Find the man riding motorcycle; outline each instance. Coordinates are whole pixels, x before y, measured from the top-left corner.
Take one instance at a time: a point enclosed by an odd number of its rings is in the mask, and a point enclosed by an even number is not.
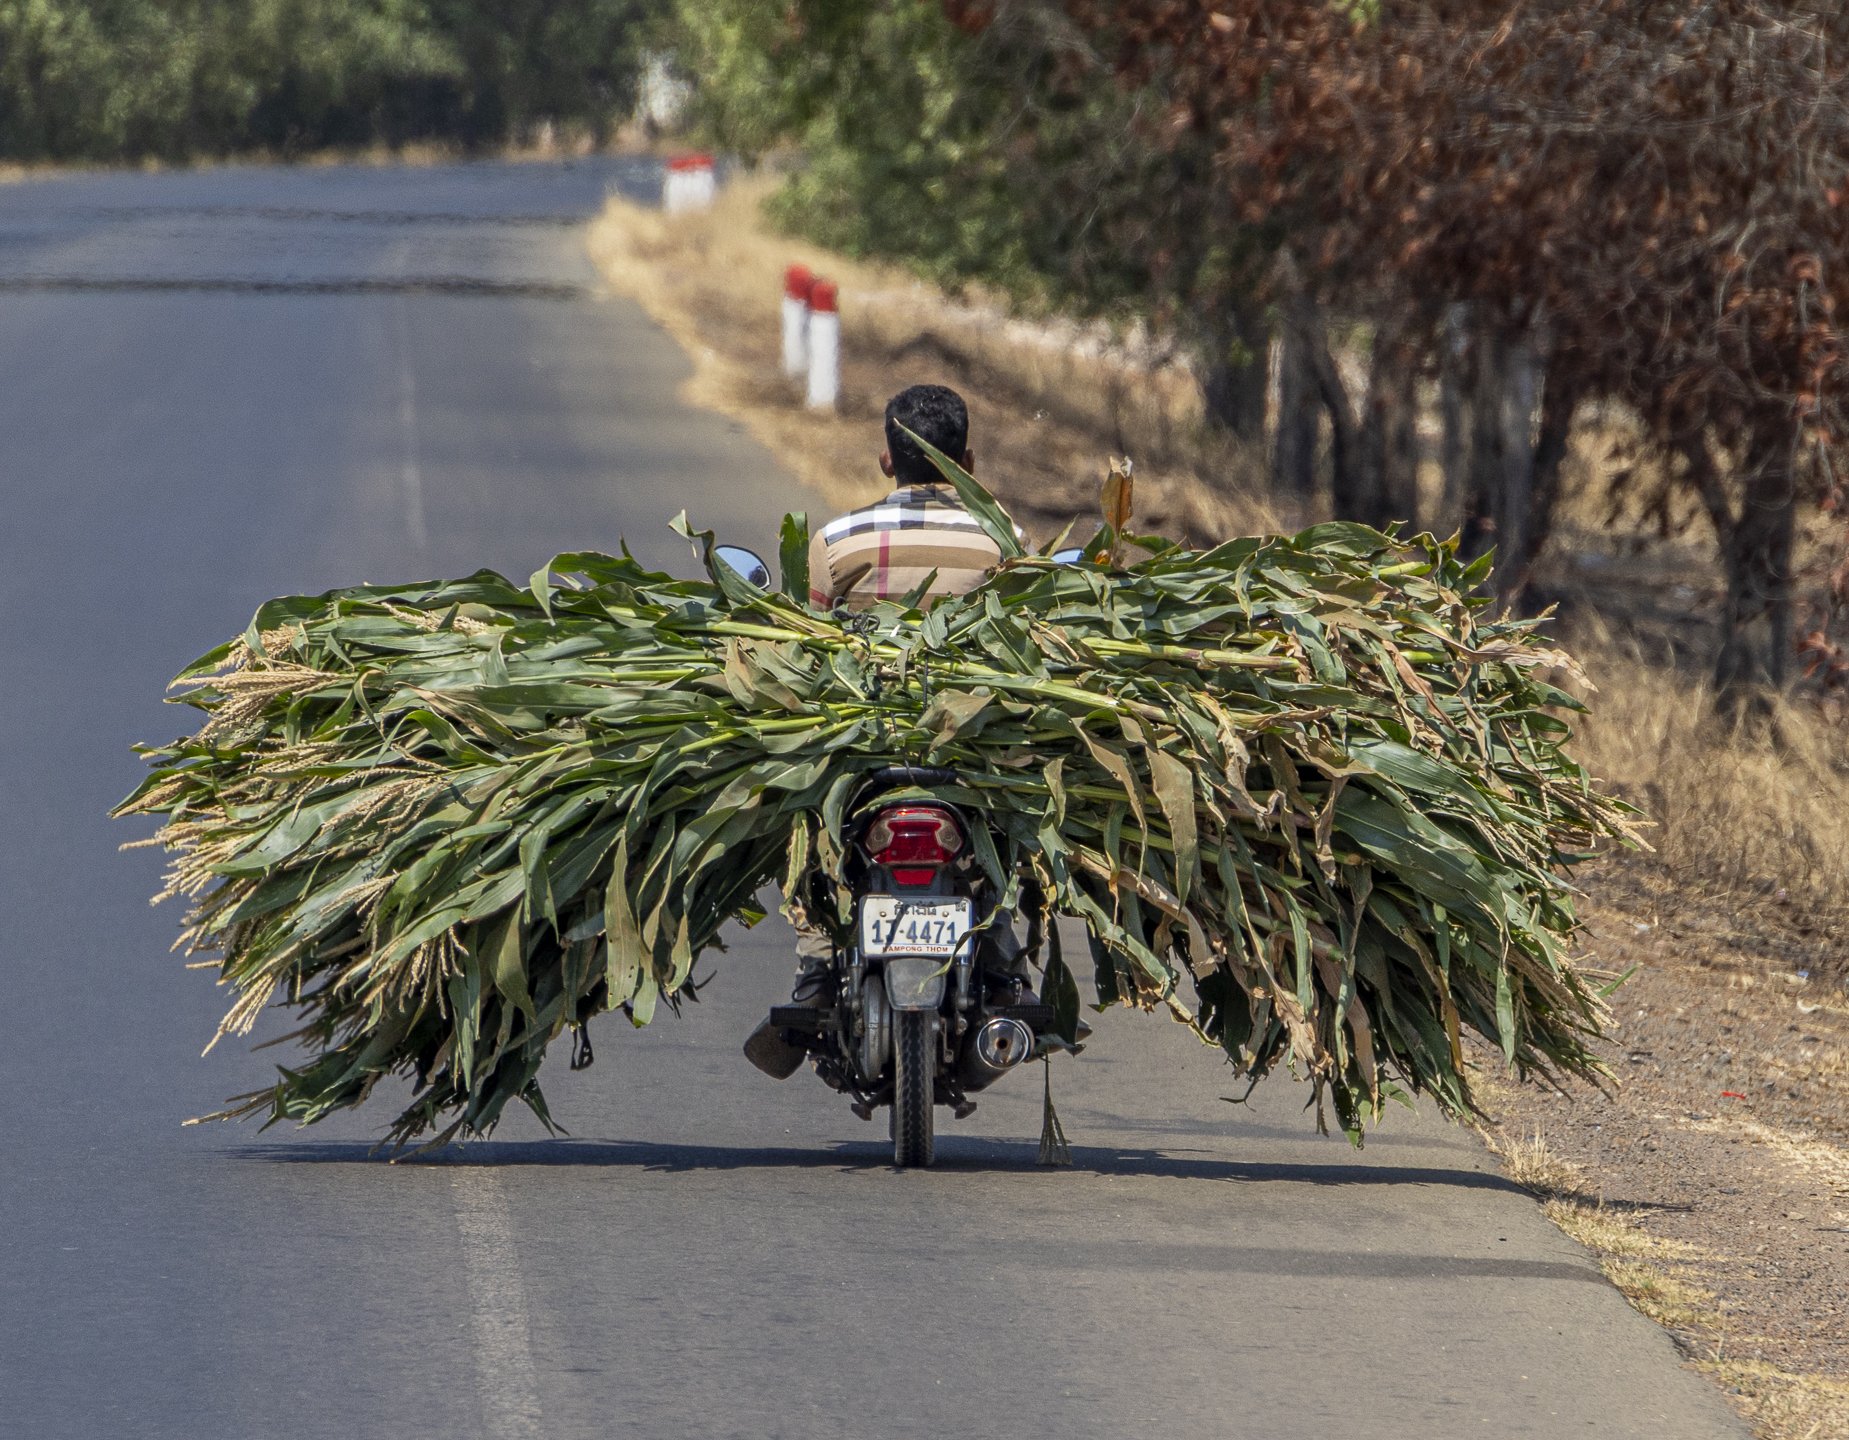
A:
[[[860,609],[879,601],[907,596],[930,580],[924,603],[966,592],[981,584],[1001,561],[1000,547],[963,507],[956,493],[912,437],[917,435],[973,473],[974,456],[968,445],[968,411],[958,393],[941,385],[916,385],[899,392],[886,405],[884,420],[886,446],[879,469],[898,486],[881,500],[839,516],[813,533],[809,558],[811,603],[820,608]],[[791,1003],[815,1009],[827,1005],[834,946],[820,926],[799,921],[797,949],[800,965]],[[745,1055],[761,1070],[779,1080],[793,1074],[806,1054],[766,1018],[745,1042]],[[1019,976],[1026,999],[1024,951],[1009,924],[986,933],[991,969]]]
[[[840,516],[814,532],[809,550],[811,603],[821,608],[861,609],[877,601],[904,597],[936,573],[925,603],[976,588],[994,569],[1001,559],[1000,549],[968,511],[911,435],[918,435],[973,473],[974,456],[968,447],[968,413],[962,397],[945,386],[919,385],[903,390],[887,403],[884,425],[887,448],[878,461],[883,474],[899,483],[885,498]]]

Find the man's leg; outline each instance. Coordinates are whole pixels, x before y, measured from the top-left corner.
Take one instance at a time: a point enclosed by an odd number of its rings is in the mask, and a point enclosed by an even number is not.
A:
[[[828,935],[820,927],[798,923],[796,948],[799,962],[791,1003],[813,1009],[825,1009],[833,998],[834,950]],[[782,1031],[772,1026],[768,1016],[750,1035],[744,1045],[745,1056],[758,1068],[775,1079],[786,1079],[800,1067],[806,1052],[786,1039]]]
[[[825,1008],[830,998],[829,987],[834,973],[835,951],[830,937],[819,927],[800,923],[796,927],[798,966],[797,975],[792,994],[792,1003],[812,1008]]]
[[[1018,983],[1020,990],[1019,1003],[1036,1003],[1037,999],[1032,989],[1028,961],[1028,949],[1019,936],[1017,916],[1003,911],[994,927],[982,935],[978,943],[978,961],[990,982],[1003,981]]]

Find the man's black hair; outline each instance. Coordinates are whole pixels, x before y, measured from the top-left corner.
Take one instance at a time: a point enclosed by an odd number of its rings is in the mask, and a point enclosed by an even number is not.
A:
[[[968,448],[968,414],[965,402],[955,391],[940,385],[914,385],[896,394],[885,408],[885,434],[896,480],[905,485],[925,485],[944,482],[944,476],[905,430],[908,429],[960,464]]]

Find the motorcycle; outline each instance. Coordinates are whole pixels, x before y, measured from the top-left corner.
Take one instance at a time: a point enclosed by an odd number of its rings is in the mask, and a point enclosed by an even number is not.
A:
[[[987,878],[974,858],[973,825],[985,823],[931,792],[957,782],[951,770],[897,765],[869,773],[849,807],[845,876],[852,929],[812,983],[821,987],[810,1003],[777,1005],[747,1044],[747,1053],[767,1072],[784,1079],[808,1060],[825,1084],[852,1097],[854,1113],[869,1121],[878,1107],[889,1107],[894,1160],[901,1167],[929,1166],[934,1158],[936,1107],[948,1107],[959,1120],[976,1110],[973,1096],[1039,1053],[1056,1020],[1053,1006],[1041,1002],[1028,987],[1022,956],[1038,947],[1031,927],[1026,946],[1014,946],[1009,917],[998,909]],[[720,546],[718,557],[746,579],[768,588],[769,570],[751,551]],[[838,902],[835,896],[811,896],[812,913]]]

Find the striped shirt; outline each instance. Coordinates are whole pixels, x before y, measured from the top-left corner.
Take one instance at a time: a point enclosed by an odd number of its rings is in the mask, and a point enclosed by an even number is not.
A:
[[[879,502],[837,517],[812,536],[810,552],[811,603],[828,608],[840,599],[850,608],[861,608],[880,600],[902,598],[931,580],[923,603],[975,589],[994,569],[1001,559],[1000,547],[962,506],[949,486],[911,486],[898,488]]]

